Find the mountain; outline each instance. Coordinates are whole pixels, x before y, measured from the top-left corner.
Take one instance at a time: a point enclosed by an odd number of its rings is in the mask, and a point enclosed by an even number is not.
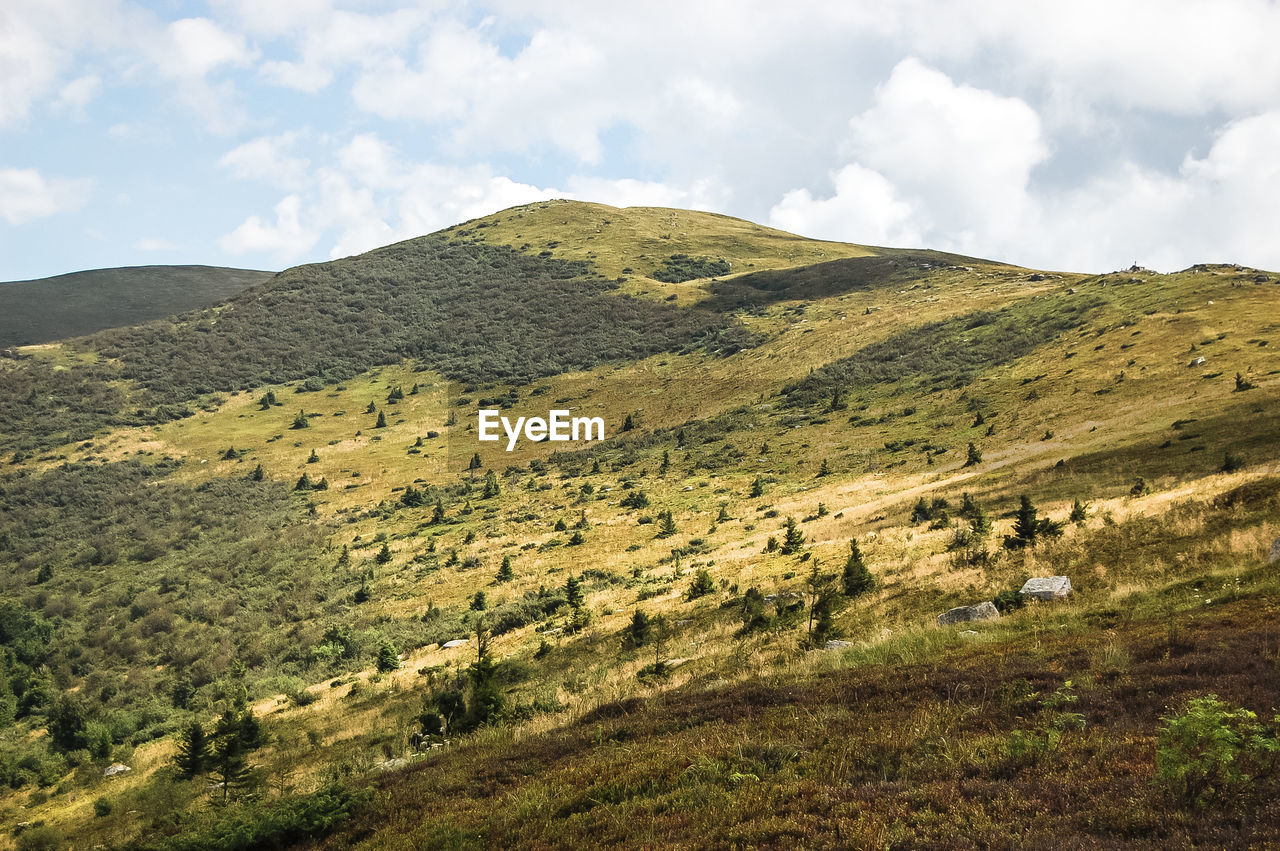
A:
[[[272,272],[217,267],[157,265],[90,270],[34,280],[0,283],[0,348],[31,345],[85,335],[100,330],[143,322],[198,308],[204,308],[271,278]]]
[[[0,815],[26,824],[14,842],[171,848],[625,845],[1264,845],[1278,841],[1274,653],[1280,494],[1277,460],[1280,289],[1272,272],[1213,264],[1164,275],[1137,268],[1099,275],[1043,271],[937,252],[818,242],[710,213],[543,201],[350,258],[288,270],[212,307],[12,353],[0,362],[0,646]],[[560,410],[604,421],[603,441],[479,440],[482,408],[515,422]],[[1067,576],[1071,595],[1042,603],[1019,593],[1028,577]],[[939,626],[942,612],[977,604],[1001,617]],[[207,760],[191,759],[194,724],[212,743]],[[1230,752],[1231,771],[1203,755],[1207,741]]]

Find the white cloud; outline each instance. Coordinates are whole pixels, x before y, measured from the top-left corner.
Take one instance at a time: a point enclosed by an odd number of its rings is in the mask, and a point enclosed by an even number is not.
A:
[[[787,193],[770,211],[769,222],[772,226],[807,236],[842,241],[856,241],[866,244],[917,247],[923,245],[923,238],[915,222],[920,214],[912,204],[901,199],[896,188],[880,174],[855,163],[843,167],[831,177],[835,194],[828,198],[816,200],[807,189],[798,189]]]
[[[296,162],[300,172],[296,183],[299,190],[282,200],[276,207],[274,225],[254,215],[221,239],[222,248],[233,254],[263,253],[283,262],[297,259],[323,239],[330,241],[329,256],[335,258],[360,253],[392,242],[428,233],[455,223],[520,204],[557,197],[558,192],[519,182],[495,173],[486,165],[452,166],[405,161],[375,133],[358,134],[333,153],[330,163],[309,171],[302,160]],[[278,153],[272,139],[265,145],[242,146],[231,164],[239,167],[273,161]]]
[[[283,261],[297,258],[311,248],[319,238],[319,233],[301,223],[302,200],[297,194],[291,194],[280,201],[274,209],[275,223],[271,223],[257,216],[250,216],[237,228],[219,240],[219,246],[231,255],[258,254],[270,255]]]
[[[207,18],[188,18],[172,22],[166,28],[163,41],[156,53],[156,61],[162,73],[176,77],[203,77],[223,65],[242,66],[251,63],[256,56],[242,35],[228,32]]]
[[[307,159],[290,155],[288,152],[296,142],[299,134],[291,132],[273,136],[260,137],[240,145],[222,156],[218,164],[230,170],[237,178],[258,181],[286,188],[296,188],[304,182],[309,163]]]
[[[138,250],[146,252],[170,252],[178,250],[178,246],[167,240],[160,238],[143,238],[138,241],[136,245]]]
[[[102,79],[97,75],[91,74],[76,78],[60,88],[57,100],[58,105],[76,111],[81,111],[98,93],[101,87]]]
[[[834,195],[816,200],[804,189],[788,192],[769,214],[772,223],[795,231],[860,242],[925,242],[931,247],[974,252],[1001,250],[1017,244],[1034,212],[1028,189],[1032,168],[1049,156],[1037,114],[1024,102],[954,82],[944,74],[911,58],[899,62],[884,85],[877,89],[873,105],[850,121],[850,135],[843,148],[851,161],[832,175]]]
[[[46,178],[34,169],[0,168],[0,217],[11,225],[19,225],[32,220],[80,209],[87,202],[92,182],[86,179]]]
[[[609,179],[579,176],[570,176],[567,197],[622,207],[632,206],[675,207],[713,211],[723,209],[726,195],[709,180],[696,181],[692,186],[684,187],[662,182],[637,180],[628,178]]]
[[[1270,111],[1227,124],[1204,157],[1187,156],[1175,175],[1128,163],[1077,188],[1043,200],[1045,226],[1027,234],[1030,255],[1044,265],[1100,270],[1119,268],[1132,260],[1166,272],[1200,262],[1237,262],[1269,269],[1280,269],[1280,245],[1274,238],[1274,223],[1280,220],[1280,169],[1273,152],[1280,149],[1280,111]]]

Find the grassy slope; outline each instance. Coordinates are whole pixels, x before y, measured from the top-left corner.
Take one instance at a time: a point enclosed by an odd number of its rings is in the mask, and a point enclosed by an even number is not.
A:
[[[0,283],[0,348],[30,345],[85,335],[103,329],[135,324],[211,305],[267,280],[273,272],[202,266],[165,266],[161,265],[90,270],[36,280]]]
[[[887,276],[882,286],[837,289],[822,300],[772,300],[746,319],[768,342],[725,359],[673,354],[535,382],[543,397],[524,391],[517,411],[546,409],[549,399],[607,415],[611,435],[630,412],[644,434],[671,427],[647,448],[612,444],[600,453],[603,472],[584,476],[591,459],[568,459],[549,475],[505,479],[503,495],[463,516],[461,496],[445,497],[452,524],[423,529],[430,509],[368,512],[412,481],[454,482],[475,444],[466,433],[476,405],[457,407],[440,378],[391,366],[314,394],[275,387],[283,406],[260,412],[253,393],[235,394],[194,418],[145,429],[127,429],[27,466],[44,470],[63,460],[128,458],[147,451],[188,459],[174,477],[194,486],[215,476],[241,476],[256,463],[287,484],[305,471],[336,486],[310,495],[333,548],[350,545],[354,561],[342,583],[352,594],[385,535],[395,557],[375,571],[372,602],[346,608],[340,620],[362,629],[389,623],[405,635],[430,601],[455,612],[479,589],[497,604],[591,566],[588,600],[596,621],[581,639],[553,638],[555,652],[538,663],[529,658],[542,639],[531,625],[499,638],[496,652],[528,666],[533,676],[513,686],[508,701],[561,706],[517,728],[522,738],[581,718],[602,704],[650,692],[633,677],[646,658],[618,653],[618,634],[635,606],[686,621],[666,652],[682,660],[671,685],[781,677],[806,695],[763,730],[835,711],[813,668],[828,664],[796,653],[794,631],[742,643],[734,640],[733,588],[797,589],[807,564],[761,551],[783,516],[807,517],[823,502],[829,515],[803,524],[812,557],[834,571],[853,536],[859,537],[882,587],[839,620],[860,647],[837,668],[953,638],[926,627],[938,610],[989,596],[1028,574],[1068,572],[1081,594],[1059,617],[1074,631],[1128,600],[1142,602],[1147,620],[1192,604],[1180,583],[1200,575],[1255,583],[1255,597],[1271,587],[1249,572],[1278,529],[1274,506],[1222,526],[1206,508],[1180,516],[1177,505],[1256,478],[1274,466],[1277,394],[1275,334],[1276,288],[1234,270],[1208,269],[1138,282],[1125,275],[1028,281],[1025,272],[995,266],[920,269]],[[928,391],[901,381],[849,389],[845,411],[787,408],[776,393],[811,370],[928,321],[1014,303],[1033,310],[1039,296],[1066,297],[1070,288],[1103,302],[1083,326],[1015,360],[981,372],[963,388]],[[359,767],[406,752],[405,736],[421,701],[419,669],[462,670],[470,651],[403,646],[405,668],[381,679],[366,669],[331,689],[327,675],[311,689],[321,700],[303,708],[259,690],[259,708],[283,739],[263,760],[305,790],[328,759]],[[519,789],[502,779],[480,791],[463,778],[423,829],[449,821],[466,836],[539,842],[539,830],[579,829],[597,818],[632,818],[631,791],[582,818],[567,797],[585,795],[598,758],[574,745],[566,757],[570,770]],[[984,567],[954,567],[943,550],[951,532],[910,525],[905,516],[918,495],[956,497],[972,491],[998,517],[1025,491],[1060,519],[1076,496],[1092,500],[1095,519],[1054,548]],[[726,763],[720,748],[685,783],[702,792],[719,786],[734,803],[726,818],[786,808],[752,798],[729,774],[764,774]],[[696,689],[674,693],[645,715],[642,735],[648,755],[688,750],[664,718],[699,706]],[[1196,683],[1158,689],[1154,705],[1117,722],[1144,730],[1133,742],[1098,732],[1098,747],[1142,749],[1148,772],[1151,716]],[[680,797],[661,805],[674,821],[650,838],[692,840],[723,825]],[[447,756],[446,776],[500,769],[503,732]],[[470,813],[469,795],[499,791],[536,817],[527,830]],[[963,730],[967,759],[996,770],[976,749],[1009,719],[1010,707],[983,707],[982,730]],[[866,837],[886,836],[904,800],[892,790],[870,802]],[[55,821],[84,826],[91,793],[72,792],[39,811]],[[542,444],[513,454],[479,445],[484,464],[497,470],[549,457]],[[686,572],[705,565],[723,586],[712,598],[685,603]],[[583,510],[591,523],[582,547],[552,546],[556,518],[573,521]],[[799,816],[793,825],[749,828],[754,842],[832,829]],[[671,508],[681,532],[663,542],[635,518]],[[121,799],[154,793],[160,780],[140,771],[108,790]],[[445,568],[423,552],[432,538],[441,557],[451,549],[480,558],[480,569]],[[649,493],[653,509],[631,513],[616,506],[628,478]],[[1044,627],[1037,618],[981,629],[1024,642]],[[947,801],[959,780],[906,760]],[[137,749],[135,766],[159,765],[171,744],[163,740]],[[503,553],[515,556],[516,582],[495,587],[492,573]],[[677,449],[674,429],[691,420],[707,420],[692,445]],[[1227,450],[1243,454],[1247,469],[1225,477],[1215,472]],[[421,774],[393,798],[420,813]],[[960,660],[978,671],[998,658],[983,643]],[[796,772],[782,785],[812,802],[813,781]],[[308,622],[293,630],[295,642],[315,643],[326,622]],[[292,745],[309,729],[324,743],[320,758]],[[144,823],[121,816],[97,827],[128,835]],[[977,468],[961,467],[967,441],[979,443],[985,459]],[[319,414],[306,431],[287,429],[299,406]],[[647,760],[655,796],[670,788],[665,769]],[[388,388],[416,383],[422,392],[387,406]],[[704,283],[675,284],[682,302],[706,298]],[[745,497],[757,474],[772,478],[763,500]],[[1156,491],[1136,500],[1126,494],[1138,474]],[[370,402],[388,412],[389,428],[373,432]],[[1260,387],[1233,393],[1234,372],[1246,372]],[[620,242],[610,247],[616,265],[636,262]],[[891,702],[907,707],[919,696],[905,684]],[[1042,770],[1047,787],[1067,770],[1056,761]],[[1030,817],[1016,810],[975,812],[974,818]],[[670,549],[705,541],[676,565]],[[894,670],[876,667],[859,676],[883,682]],[[733,519],[708,532],[722,503]],[[430,430],[442,433],[413,453],[415,439]],[[983,410],[996,434],[969,424]],[[217,460],[229,445],[246,451],[235,461]],[[798,722],[783,738],[818,735]],[[825,776],[806,745],[806,771]],[[1151,626],[1123,638],[1141,646]],[[1201,368],[1186,367],[1197,352],[1209,359]],[[1075,660],[1060,673],[1094,668]],[[673,469],[657,473],[663,450]],[[825,459],[833,475],[814,476]]]

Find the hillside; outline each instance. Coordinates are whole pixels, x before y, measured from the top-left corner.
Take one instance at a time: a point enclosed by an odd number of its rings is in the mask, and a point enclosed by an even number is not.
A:
[[[1207,265],[1164,276],[1134,269],[1103,275],[1040,272],[951,254],[816,242],[712,214],[547,201],[341,261],[296,268],[210,309],[20,352],[0,364],[0,392],[13,412],[0,436],[0,782],[0,812],[15,845],[187,848],[544,846],[555,843],[841,845],[978,845],[1250,845],[1276,841],[1276,665],[1274,540],[1279,536],[1280,288],[1271,272]],[[1216,718],[1239,733],[1238,773],[1177,780],[1157,746],[1169,721],[1209,694],[1257,715]],[[560,409],[604,419],[607,439],[596,443],[490,443],[476,439],[481,407],[514,419]],[[1029,576],[1067,575],[1074,590],[1064,601],[1027,603],[1017,592]],[[955,606],[995,601],[1002,617],[940,628],[936,616]],[[214,742],[207,763],[174,767],[195,725]]]
[[[0,348],[38,344],[85,335],[104,329],[131,325],[211,305],[270,279],[272,272],[204,266],[174,266],[158,265],[90,270],[34,280],[0,283]]]

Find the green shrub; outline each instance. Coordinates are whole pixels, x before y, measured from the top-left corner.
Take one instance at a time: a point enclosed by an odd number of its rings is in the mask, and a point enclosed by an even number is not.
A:
[[[1183,712],[1161,717],[1156,756],[1156,783],[1182,803],[1198,807],[1242,790],[1252,778],[1271,769],[1280,750],[1275,733],[1257,722],[1255,712],[1242,708],[1233,709],[1214,694],[1190,700]]]

